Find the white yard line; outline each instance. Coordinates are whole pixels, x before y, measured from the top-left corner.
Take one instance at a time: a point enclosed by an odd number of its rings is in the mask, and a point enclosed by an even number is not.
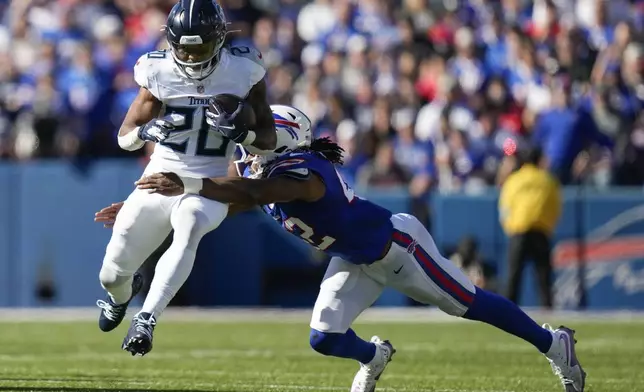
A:
[[[213,309],[191,308],[170,308],[163,315],[163,322],[172,322],[245,323],[308,323],[311,313],[311,309],[236,309],[221,308]],[[97,319],[99,310],[95,308],[0,308],[0,322],[54,322],[93,321]],[[465,322],[469,321],[449,316],[435,308],[371,308],[364,312],[357,321],[364,324],[379,323],[446,323]],[[638,311],[612,311],[608,312],[588,311],[584,312],[568,311],[547,312],[536,310],[527,310],[533,318],[540,320],[556,320],[594,322],[644,322],[644,312]],[[132,308],[129,313],[134,314],[138,309]]]

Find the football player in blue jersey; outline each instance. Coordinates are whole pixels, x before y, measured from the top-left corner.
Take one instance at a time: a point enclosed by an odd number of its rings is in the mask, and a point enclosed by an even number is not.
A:
[[[243,177],[197,180],[180,177],[173,173],[153,174],[138,181],[138,188],[165,195],[193,193],[243,209],[252,205],[260,205],[289,232],[332,256],[315,305],[311,322],[310,346],[321,354],[357,360],[361,366],[353,381],[351,392],[374,392],[377,381],[396,351],[391,343],[376,336],[369,341],[362,339],[350,328],[355,319],[377,299],[385,287],[391,287],[422,303],[435,305],[448,314],[489,324],[529,342],[545,355],[567,392],[583,392],[586,375],[576,357],[574,331],[563,326],[555,329],[546,324],[540,326],[516,305],[503,297],[474,286],[456,266],[440,254],[430,234],[416,218],[407,214],[395,214],[356,195],[336,171],[336,165],[342,164],[342,149],[328,139],[312,139],[310,121],[304,113],[289,106],[272,106],[278,134],[277,148],[271,156],[249,156],[244,159]]]

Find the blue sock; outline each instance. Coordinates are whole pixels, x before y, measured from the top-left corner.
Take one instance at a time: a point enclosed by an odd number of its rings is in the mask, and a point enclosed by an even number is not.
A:
[[[540,326],[515,304],[507,299],[501,296],[476,287],[476,294],[473,303],[463,317],[467,319],[479,321],[492,325],[504,331],[523,339],[532,344],[542,353],[546,353],[551,347],[553,338],[550,332]]]
[[[311,328],[310,337],[310,345],[316,351],[324,355],[354,359],[364,364],[368,363],[374,358],[376,351],[376,346],[372,343],[365,341],[358,337],[351,328],[345,333],[331,333],[321,332]]]

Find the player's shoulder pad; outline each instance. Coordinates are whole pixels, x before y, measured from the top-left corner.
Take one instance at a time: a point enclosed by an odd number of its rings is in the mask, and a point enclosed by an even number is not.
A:
[[[311,175],[311,164],[308,153],[289,153],[279,158],[268,167],[267,170],[266,178],[272,178],[280,176],[284,176],[300,180],[308,180]]]
[[[162,68],[165,62],[170,58],[171,54],[166,50],[158,50],[146,53],[139,58],[134,67],[134,79],[138,85],[149,90],[153,87],[155,78]]]
[[[262,53],[254,47],[246,46],[232,46],[227,48],[231,55],[234,56],[244,58],[249,60],[265,69],[265,65]]]

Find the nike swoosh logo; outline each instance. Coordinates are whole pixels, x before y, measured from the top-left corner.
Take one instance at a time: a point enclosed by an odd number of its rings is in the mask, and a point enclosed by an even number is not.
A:
[[[397,270],[394,270],[394,274],[397,274],[401,271],[404,266],[405,265],[401,265]]]
[[[572,353],[571,350],[570,343],[566,335],[565,337],[564,334],[561,334],[559,338],[561,340],[563,340],[565,346],[566,354],[566,365],[569,366],[570,366],[570,361]]]

